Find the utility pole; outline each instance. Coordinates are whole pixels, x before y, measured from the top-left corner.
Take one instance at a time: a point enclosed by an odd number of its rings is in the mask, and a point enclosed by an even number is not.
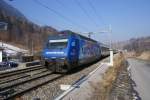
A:
[[[33,57],[33,40],[32,38],[31,47],[31,54]]]
[[[110,65],[113,66],[113,55],[112,42],[111,38],[112,30],[111,25],[109,25],[109,32],[110,36],[109,34],[110,40],[109,39],[110,43]]]
[[[111,37],[112,29],[110,24],[109,27],[109,31],[108,29],[109,36],[109,40],[110,50],[112,48],[111,43]]]
[[[0,22],[0,31],[6,31],[7,29],[8,23],[4,22]],[[1,43],[3,48],[3,42],[1,38]]]
[[[109,35],[108,40],[109,38],[109,45],[110,57],[110,64],[108,65],[113,66],[113,54],[112,43],[111,39],[112,29],[110,24],[108,30],[106,30],[98,32],[99,33],[108,33]]]
[[[8,24],[4,22],[0,22],[0,31],[6,31],[7,30],[7,26]],[[1,38],[1,45],[2,43],[0,50],[0,62],[2,62],[3,58],[3,56],[2,58],[4,48],[3,47],[3,42]]]

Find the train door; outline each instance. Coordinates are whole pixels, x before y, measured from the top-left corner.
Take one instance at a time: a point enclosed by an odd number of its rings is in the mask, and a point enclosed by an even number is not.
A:
[[[71,51],[70,56],[71,54],[71,60],[72,66],[77,66],[78,65],[79,51],[79,40],[78,39],[74,39],[71,44]]]
[[[80,52],[79,47],[79,40],[77,39],[75,39],[75,48],[76,54],[75,55],[76,63],[78,63],[79,55],[79,50]]]

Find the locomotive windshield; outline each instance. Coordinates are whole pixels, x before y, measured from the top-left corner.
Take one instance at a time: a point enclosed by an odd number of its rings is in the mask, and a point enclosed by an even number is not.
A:
[[[63,49],[67,47],[68,39],[61,39],[57,40],[49,40],[47,44],[47,48],[50,49]]]

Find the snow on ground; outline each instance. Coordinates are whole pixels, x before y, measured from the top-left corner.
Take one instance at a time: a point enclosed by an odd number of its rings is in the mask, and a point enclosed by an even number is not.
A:
[[[5,43],[0,42],[0,47],[4,48],[4,52],[5,52],[9,55],[15,55],[19,52],[26,53],[28,53],[28,50],[22,49],[13,45],[12,45]]]

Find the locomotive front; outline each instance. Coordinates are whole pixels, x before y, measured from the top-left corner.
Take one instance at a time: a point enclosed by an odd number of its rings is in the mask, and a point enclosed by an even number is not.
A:
[[[48,40],[44,49],[42,53],[42,64],[52,71],[55,72],[66,72],[67,70],[67,59],[68,43],[68,37],[65,37],[61,35],[59,37],[59,35],[57,36],[51,36]]]

